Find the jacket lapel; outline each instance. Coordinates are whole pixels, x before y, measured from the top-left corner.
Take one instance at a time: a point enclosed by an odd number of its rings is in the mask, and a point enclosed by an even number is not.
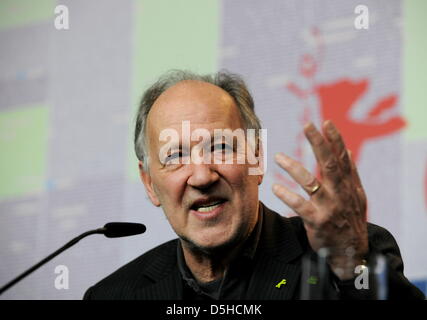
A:
[[[296,265],[282,263],[274,259],[264,259],[263,261],[257,264],[255,271],[256,278],[254,277],[248,290],[248,299],[265,300],[288,300],[293,299],[300,283],[300,267]]]
[[[263,219],[263,224],[261,236],[258,246],[256,255],[253,275],[248,288],[248,299],[283,300],[294,299],[300,285],[301,270],[299,257],[303,254],[303,249],[292,224],[288,218],[284,218],[263,205],[264,214]]]

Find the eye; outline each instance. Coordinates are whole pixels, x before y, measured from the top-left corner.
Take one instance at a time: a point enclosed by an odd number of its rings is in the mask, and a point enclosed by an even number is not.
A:
[[[182,157],[182,153],[180,150],[179,152],[175,152],[167,156],[164,162],[167,163],[171,162],[172,161]]]
[[[233,148],[229,145],[225,143],[219,143],[217,144],[216,144],[212,147],[213,151],[228,152],[233,151]]]

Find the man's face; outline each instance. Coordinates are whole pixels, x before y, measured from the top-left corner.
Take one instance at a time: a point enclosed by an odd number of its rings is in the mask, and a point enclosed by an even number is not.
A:
[[[258,212],[258,186],[262,180],[262,175],[248,175],[248,167],[253,166],[247,163],[239,164],[235,161],[231,164],[200,163],[178,164],[170,164],[159,156],[159,151],[166,142],[159,139],[162,129],[175,129],[181,139],[177,144],[177,149],[182,148],[182,121],[190,121],[191,131],[202,128],[208,130],[213,138],[215,129],[235,129],[244,127],[238,108],[230,95],[219,87],[199,81],[182,81],[166,91],[156,100],[147,118],[148,145],[150,160],[148,172],[144,171],[140,162],[140,173],[150,199],[154,205],[162,207],[172,227],[179,237],[183,238],[200,248],[207,250],[237,243],[246,237],[256,224]],[[180,158],[186,157],[186,151],[182,150],[172,156]],[[227,152],[235,157],[237,151],[231,147]],[[191,141],[191,149],[201,141]],[[212,148],[219,142],[213,140]],[[178,150],[172,149],[171,154]]]

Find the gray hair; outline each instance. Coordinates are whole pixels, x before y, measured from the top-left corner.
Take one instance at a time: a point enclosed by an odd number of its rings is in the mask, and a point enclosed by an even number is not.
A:
[[[218,86],[227,92],[234,100],[239,110],[246,129],[255,129],[257,134],[261,128],[261,123],[254,110],[254,102],[244,81],[239,75],[231,73],[227,71],[221,71],[212,75],[200,75],[187,71],[177,70],[173,70],[161,76],[153,85],[146,90],[142,97],[138,110],[134,135],[134,146],[137,158],[144,163],[144,170],[148,170],[149,156],[146,135],[147,118],[152,106],[159,96],[169,88],[182,81],[191,80],[206,82]]]

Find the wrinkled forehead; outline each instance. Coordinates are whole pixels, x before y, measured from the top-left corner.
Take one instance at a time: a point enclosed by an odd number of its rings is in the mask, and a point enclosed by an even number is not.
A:
[[[233,98],[224,90],[212,84],[200,81],[188,80],[179,83],[166,90],[154,103],[147,118],[147,132],[151,141],[157,137],[162,130],[169,128],[179,130],[182,126],[183,122],[189,122],[192,130],[203,128],[212,132],[216,129],[230,129],[243,128],[243,122],[238,109]]]

